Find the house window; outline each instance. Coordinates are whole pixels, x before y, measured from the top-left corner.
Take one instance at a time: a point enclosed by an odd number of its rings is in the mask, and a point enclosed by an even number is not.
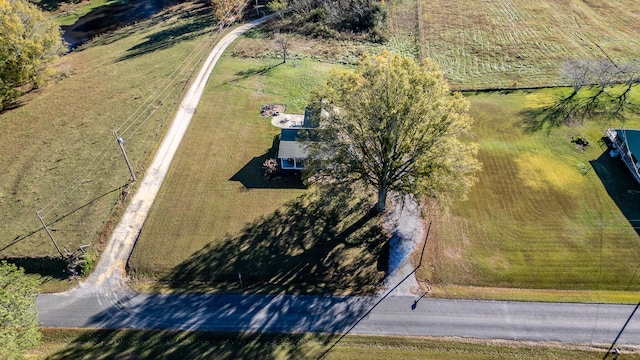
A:
[[[285,168],[293,168],[295,165],[295,160],[292,158],[288,158],[284,159],[283,157],[282,162],[282,167]]]

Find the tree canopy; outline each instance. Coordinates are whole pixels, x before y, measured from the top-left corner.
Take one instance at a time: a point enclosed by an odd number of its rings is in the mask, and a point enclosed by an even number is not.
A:
[[[420,64],[410,58],[384,51],[378,55],[363,55],[354,71],[334,71],[323,87],[312,95],[314,100],[310,106],[314,114],[322,114],[315,119],[319,125],[305,141],[310,152],[305,167],[305,177],[309,182],[324,184],[360,184],[377,191],[377,210],[385,211],[388,192],[392,192],[419,197],[427,196],[441,200],[448,200],[465,195],[474,182],[474,174],[481,166],[475,158],[476,145],[460,140],[469,131],[472,121],[467,114],[468,102],[458,93],[451,93],[445,79],[435,63],[427,59]]]
[[[241,20],[244,9],[248,6],[248,0],[210,0],[211,5],[213,9],[213,13],[219,23],[219,27],[222,28]]]
[[[66,49],[62,41],[60,29],[53,19],[26,0],[0,0],[0,110],[13,103],[22,91],[40,87],[51,74],[50,66]]]
[[[0,264],[0,359],[20,359],[28,349],[37,345],[40,338],[35,300],[38,286],[37,280],[24,274],[24,270],[3,260]]]

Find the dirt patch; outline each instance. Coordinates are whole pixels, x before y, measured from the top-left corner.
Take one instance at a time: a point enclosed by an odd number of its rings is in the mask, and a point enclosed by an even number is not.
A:
[[[284,113],[285,109],[285,105],[279,104],[266,104],[261,107],[261,110],[260,115],[264,117],[267,117],[276,116],[282,113]]]

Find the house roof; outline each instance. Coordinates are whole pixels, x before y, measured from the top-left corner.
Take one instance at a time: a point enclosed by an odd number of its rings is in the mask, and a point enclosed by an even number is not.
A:
[[[280,139],[279,148],[277,158],[304,158],[307,156],[307,152],[304,148],[301,143],[297,141],[298,137],[298,132],[302,128],[290,128],[286,129],[282,129]]]
[[[617,133],[621,140],[627,143],[628,147],[632,153],[636,158],[640,158],[640,130],[618,129],[614,129]]]

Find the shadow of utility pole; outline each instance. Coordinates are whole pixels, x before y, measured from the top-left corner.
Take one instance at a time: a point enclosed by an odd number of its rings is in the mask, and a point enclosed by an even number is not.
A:
[[[344,333],[325,351],[316,359],[320,360],[325,356],[347,335],[365,318],[384,300],[398,287],[411,276],[421,267],[424,253],[426,246],[431,226],[430,222],[429,225],[423,246],[420,258],[419,263],[411,272],[400,281],[390,290],[383,296],[364,314]],[[420,299],[425,296],[431,291],[429,287],[426,293],[421,296],[419,300],[416,300],[412,306],[412,310],[414,309]]]

